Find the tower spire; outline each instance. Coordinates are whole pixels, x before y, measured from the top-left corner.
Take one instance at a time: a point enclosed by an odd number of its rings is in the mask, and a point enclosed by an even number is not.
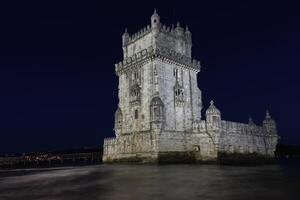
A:
[[[156,9],[154,9],[154,12],[151,17],[151,27],[157,29],[159,29],[160,25],[160,16],[158,14]]]
[[[128,32],[127,31],[127,27],[125,27],[125,30],[122,36],[122,45],[125,46],[129,40],[129,36],[130,37]]]
[[[248,124],[254,124],[254,123],[251,116],[249,116],[249,119]]]
[[[265,118],[268,119],[272,118],[271,117],[269,111],[270,110],[266,110],[266,114]]]

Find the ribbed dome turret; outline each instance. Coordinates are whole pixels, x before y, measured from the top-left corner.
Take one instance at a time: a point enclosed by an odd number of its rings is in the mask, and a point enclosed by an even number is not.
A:
[[[269,112],[267,109],[265,119],[264,118],[263,123],[271,123],[269,122],[274,123],[274,121],[271,117]]]
[[[272,119],[268,110],[267,109],[265,119],[263,121],[263,126],[267,133],[270,134],[277,134],[276,122]]]
[[[210,102],[210,106],[209,107],[206,111],[206,115],[220,115],[221,114],[219,109],[215,107],[214,102],[212,99]]]
[[[251,116],[249,118],[248,124],[250,125],[254,125],[254,123]]]

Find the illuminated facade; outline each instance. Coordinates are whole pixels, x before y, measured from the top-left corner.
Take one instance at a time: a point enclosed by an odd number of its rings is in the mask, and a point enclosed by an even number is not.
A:
[[[271,118],[268,112],[262,126],[255,125],[250,119],[248,124],[226,121],[221,118],[221,112],[217,109],[212,101],[205,113],[205,119],[201,119],[201,111],[203,107],[201,91],[197,85],[197,74],[200,70],[200,62],[192,58],[192,35],[188,28],[182,28],[178,22],[175,28],[171,28],[161,23],[159,15],[155,11],[151,18],[151,24],[131,36],[126,30],[122,37],[123,60],[115,65],[116,73],[119,78],[119,88],[118,93],[119,103],[115,115],[115,138],[105,138],[103,149],[103,162],[147,162],[154,163],[167,161],[176,162],[203,161],[217,161],[220,154],[255,154],[273,158],[278,138],[275,122]]]

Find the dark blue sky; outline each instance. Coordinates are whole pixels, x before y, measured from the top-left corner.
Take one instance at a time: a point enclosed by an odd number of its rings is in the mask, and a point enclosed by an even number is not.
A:
[[[113,135],[113,115],[117,105],[117,77],[114,73],[114,64],[122,59],[121,36],[126,26],[131,34],[148,24],[154,7],[156,7],[163,23],[170,25],[178,20],[184,25],[188,25],[193,35],[193,57],[201,60],[202,70],[199,75],[199,86],[202,91],[204,104],[206,109],[210,98],[214,100],[217,107],[221,110],[223,119],[243,122],[247,122],[250,114],[256,123],[261,124],[267,107],[277,123],[282,142],[290,144],[300,144],[299,107],[300,97],[299,93],[300,39],[300,5],[286,1],[195,1],[195,3],[184,1],[113,2],[103,5],[101,1],[63,2],[57,3],[14,3],[10,5],[0,5],[0,135],[0,152],[21,152],[39,150],[47,150],[101,145],[104,137]]]

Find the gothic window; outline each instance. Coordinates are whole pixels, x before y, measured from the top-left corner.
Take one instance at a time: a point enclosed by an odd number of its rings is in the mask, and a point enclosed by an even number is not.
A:
[[[139,69],[135,69],[135,70],[131,72],[131,80],[130,81],[131,85],[138,84],[140,84],[140,73]]]
[[[120,129],[122,126],[122,113],[120,108],[119,107],[115,113],[115,129]]]
[[[154,116],[157,116],[159,111],[158,112],[158,108],[156,107],[154,107],[153,110]]]
[[[136,70],[134,73],[134,79],[137,80],[139,78],[138,73]]]
[[[156,86],[158,83],[158,75],[157,68],[154,64],[153,73],[153,82]]]
[[[184,91],[183,87],[178,84],[178,83],[177,81],[174,87],[174,94],[175,104],[178,105],[176,106],[183,105],[184,101]]]
[[[137,119],[138,119],[138,110],[135,110],[134,114],[134,118]]]
[[[175,68],[173,70],[173,75],[177,80],[178,76],[178,70],[179,69]]]
[[[134,84],[136,85],[131,86],[130,91],[130,102],[133,103],[139,103],[140,101],[140,88],[138,84]]]
[[[150,118],[152,122],[153,122],[157,121],[156,122],[164,120],[163,119],[163,103],[159,97],[154,97],[151,102],[150,105]]]
[[[155,65],[153,71],[154,75],[157,75],[158,74],[156,66]]]
[[[198,102],[197,100],[198,106],[202,106],[201,93],[200,89],[198,89],[198,99],[197,97]]]
[[[136,97],[138,96],[138,88],[133,88],[131,92],[132,92],[131,96]]]

